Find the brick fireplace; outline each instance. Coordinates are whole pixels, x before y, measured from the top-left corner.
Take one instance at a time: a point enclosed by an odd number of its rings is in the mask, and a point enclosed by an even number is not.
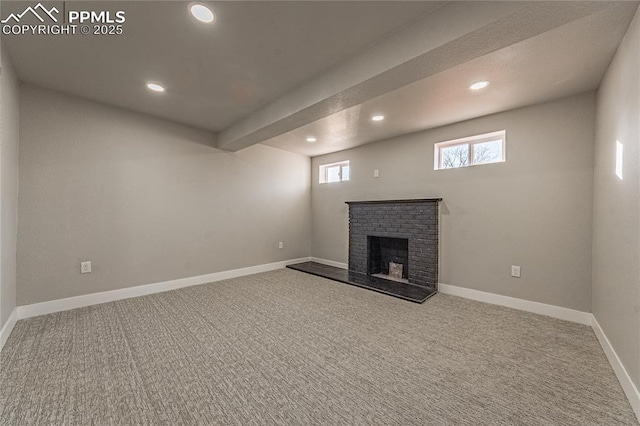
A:
[[[438,212],[440,199],[413,199],[409,200],[360,201],[346,202],[349,206],[349,256],[348,267],[350,272],[383,277],[389,274],[389,263],[402,264],[402,280],[411,284],[436,290],[438,279]]]

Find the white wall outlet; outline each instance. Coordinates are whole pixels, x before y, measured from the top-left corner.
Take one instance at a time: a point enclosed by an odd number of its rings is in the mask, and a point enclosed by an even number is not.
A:
[[[278,247],[279,249],[283,249],[284,244],[282,243],[284,242],[279,242]]]
[[[92,272],[91,265],[91,261],[82,261],[80,267],[81,265],[80,272],[83,274]]]
[[[521,276],[521,270],[520,266],[512,265],[511,268],[511,276],[514,277],[520,278]]]
[[[378,178],[379,176],[379,171],[380,170],[376,169],[374,171],[374,178]]]

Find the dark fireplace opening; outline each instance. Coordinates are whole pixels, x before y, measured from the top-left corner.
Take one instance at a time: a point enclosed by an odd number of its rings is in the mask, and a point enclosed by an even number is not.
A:
[[[408,239],[402,238],[367,236],[368,266],[368,274],[379,277],[408,283],[409,269],[408,261],[409,257],[408,243]],[[392,270],[390,272],[390,265],[392,261],[395,265],[391,266]]]

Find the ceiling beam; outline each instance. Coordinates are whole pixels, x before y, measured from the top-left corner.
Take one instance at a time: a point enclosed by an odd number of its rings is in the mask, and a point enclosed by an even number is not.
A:
[[[280,98],[218,134],[217,148],[236,151],[264,141],[302,126],[469,61],[543,33],[612,6],[606,2],[543,2],[539,3],[521,2],[454,2],[448,3],[393,34],[350,60],[336,66],[318,78]]]

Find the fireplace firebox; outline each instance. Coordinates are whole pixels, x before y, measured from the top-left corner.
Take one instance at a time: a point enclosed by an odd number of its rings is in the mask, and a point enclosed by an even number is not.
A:
[[[368,248],[368,274],[382,278],[408,283],[408,252],[408,238],[402,238],[383,237],[373,236],[367,236]],[[389,269],[395,269],[396,274],[394,274],[394,270]]]

